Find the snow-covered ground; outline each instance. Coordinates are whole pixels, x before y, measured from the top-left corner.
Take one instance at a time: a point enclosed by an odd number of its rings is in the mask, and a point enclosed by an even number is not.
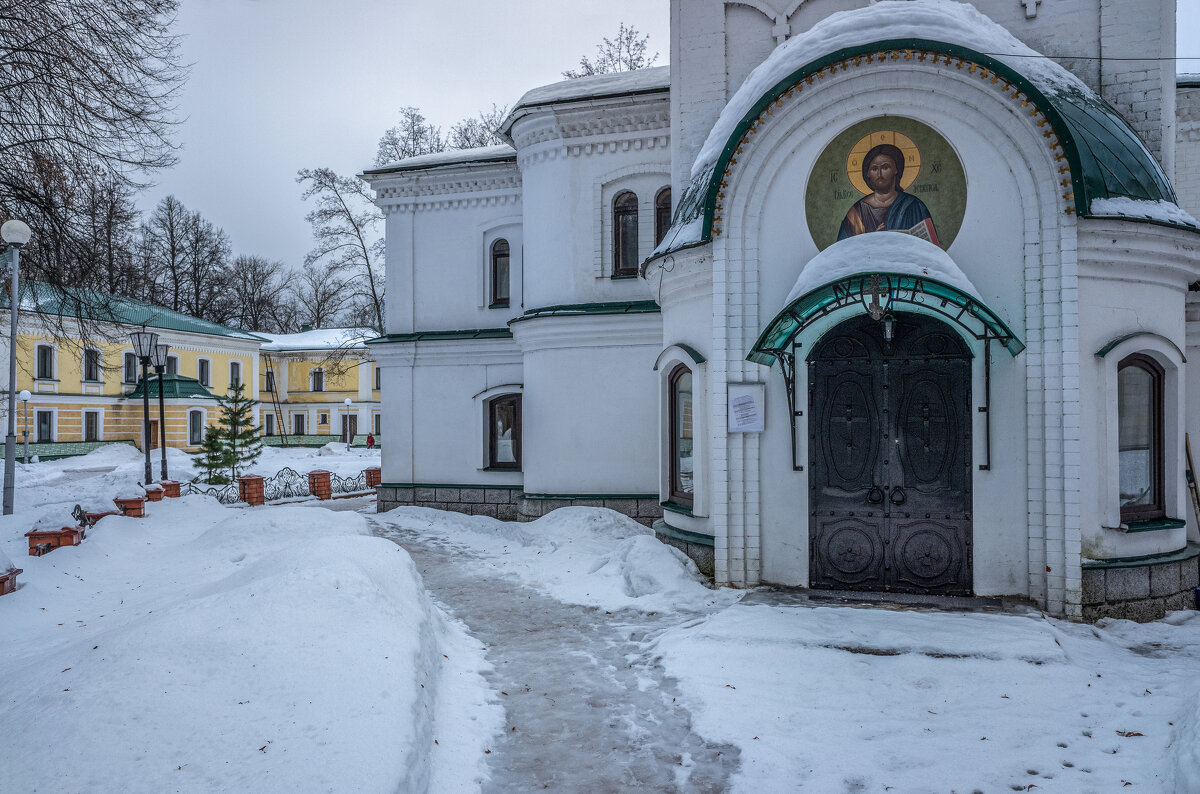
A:
[[[690,562],[630,520],[606,510],[567,507],[526,525],[410,507],[375,516],[370,500],[245,508],[198,496],[149,504],[147,519],[104,518],[82,544],[38,558],[26,557],[23,533],[36,521],[51,522],[74,502],[97,502],[137,486],[142,462],[136,451],[112,446],[82,458],[20,467],[16,515],[0,519],[0,563],[22,566],[19,591],[0,600],[0,789],[16,791],[458,791],[591,790],[957,792],[1023,790],[1200,792],[1200,612],[1179,612],[1158,623],[1069,624],[1036,614],[962,613],[824,605],[794,593],[708,589]],[[270,450],[260,470],[327,468],[349,474],[379,459],[377,455]],[[187,461],[172,454],[171,467],[183,479]]]

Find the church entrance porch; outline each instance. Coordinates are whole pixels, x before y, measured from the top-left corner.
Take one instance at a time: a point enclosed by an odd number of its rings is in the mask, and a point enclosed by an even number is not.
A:
[[[810,582],[812,588],[969,596],[972,591],[971,448],[971,357],[962,339],[942,322],[920,314],[898,313],[879,320],[864,315],[844,322],[825,334],[809,358],[809,494]]]

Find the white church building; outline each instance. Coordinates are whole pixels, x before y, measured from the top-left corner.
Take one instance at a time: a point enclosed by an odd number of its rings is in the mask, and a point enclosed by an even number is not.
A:
[[[671,0],[670,66],[568,81],[531,90],[514,106],[499,132],[511,144],[408,159],[363,173],[387,219],[387,333],[370,344],[383,373],[383,458],[379,510],[409,503],[525,521],[564,505],[604,505],[647,523],[725,586],[772,584],[838,591],[1027,598],[1054,615],[1089,621],[1108,615],[1145,619],[1195,605],[1200,535],[1189,492],[1185,432],[1200,431],[1200,269],[1200,187],[1200,80],[1175,75],[1175,0]]]

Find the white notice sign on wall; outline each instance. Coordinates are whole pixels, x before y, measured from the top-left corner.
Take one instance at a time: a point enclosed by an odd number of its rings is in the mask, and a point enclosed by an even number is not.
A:
[[[763,432],[765,424],[765,383],[748,383],[746,384],[728,384],[728,432],[733,433]]]

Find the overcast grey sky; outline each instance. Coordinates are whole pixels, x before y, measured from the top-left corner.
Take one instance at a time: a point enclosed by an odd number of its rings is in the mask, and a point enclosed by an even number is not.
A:
[[[145,210],[169,193],[226,230],[237,253],[256,254],[298,266],[311,246],[311,236],[295,175],[299,168],[327,166],[348,175],[371,165],[379,136],[397,121],[397,109],[408,104],[421,108],[430,121],[444,128],[495,103],[512,105],[527,89],[559,80],[563,70],[575,67],[581,55],[593,56],[599,39],[614,35],[622,20],[648,35],[662,65],[669,57],[669,0],[453,0],[184,0],[177,30],[187,36],[182,53],[194,66],[181,99],[180,164],[157,177],[158,185],[141,198]],[[1179,55],[1200,55],[1200,1],[1179,0]],[[1180,62],[1178,71],[1200,72],[1200,59]]]

